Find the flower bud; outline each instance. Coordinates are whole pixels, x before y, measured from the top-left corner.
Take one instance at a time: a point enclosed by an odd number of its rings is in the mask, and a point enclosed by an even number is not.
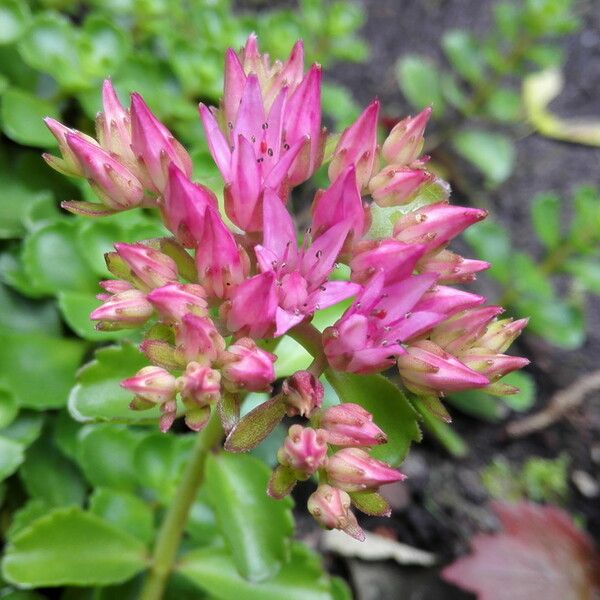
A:
[[[120,385],[135,395],[135,399],[131,402],[130,407],[135,410],[145,410],[157,404],[162,404],[174,399],[176,394],[176,378],[164,369],[154,366],[143,367],[134,377],[123,380]]]
[[[225,341],[217,330],[212,320],[208,317],[204,317],[188,313],[182,317],[181,322],[177,327],[175,339],[178,348],[183,354],[188,361],[192,361],[200,363],[205,366],[210,366],[225,348]]]
[[[50,167],[67,176],[84,177],[85,175],[84,169],[75,153],[71,148],[67,142],[67,135],[75,135],[80,137],[91,145],[99,146],[96,140],[76,130],[67,127],[54,119],[48,117],[43,120],[50,131],[57,141],[61,155],[61,158],[46,153],[42,154],[44,159]]]
[[[434,394],[438,395],[445,392],[462,391],[486,386],[489,382],[487,378],[468,367],[452,355],[446,352],[434,343],[427,341],[421,341],[408,346],[405,354],[398,356],[397,360],[399,372],[407,388],[419,394]]]
[[[185,422],[188,427],[195,431],[201,430],[207,422],[210,415],[210,405],[218,401],[220,397],[220,386],[221,376],[218,371],[201,365],[195,362],[190,362],[187,366],[184,374],[177,379],[177,386],[186,409]]]
[[[409,165],[418,158],[421,152],[424,142],[423,134],[431,113],[431,108],[427,107],[417,115],[408,117],[397,123],[389,134],[382,147],[382,155],[388,164],[403,165]]]
[[[496,352],[500,353],[505,352],[512,343],[520,334],[530,320],[526,318],[515,321],[509,318],[500,320],[492,323],[482,335],[478,341],[478,345],[485,348],[491,352]]]
[[[111,296],[99,307],[90,314],[90,319],[100,321],[97,325],[97,329],[103,330],[125,328],[134,328],[139,326],[146,322],[153,314],[153,306],[148,302],[144,293],[138,290],[130,289],[118,293]]]
[[[333,153],[328,172],[329,177],[331,181],[335,180],[344,169],[350,165],[354,166],[356,170],[356,176],[359,189],[363,189],[367,186],[376,166],[377,150],[377,128],[380,103],[375,99],[363,112],[353,124],[342,133]]]
[[[373,458],[365,451],[358,448],[344,448],[328,458],[325,468],[328,476],[329,482],[333,485],[348,492],[371,490],[376,490],[379,486],[405,479],[404,475],[383,462]]]
[[[172,282],[177,281],[178,277],[177,267],[173,259],[161,252],[153,249],[141,243],[130,244],[122,243],[116,243],[115,248],[118,254],[125,262],[137,278],[149,289],[160,287]]]
[[[328,443],[335,446],[371,446],[386,443],[387,439],[385,434],[373,421],[373,416],[361,406],[353,403],[343,403],[326,409],[319,421],[319,426],[325,430]]]
[[[208,312],[208,306],[205,298],[206,294],[202,286],[195,284],[189,284],[172,283],[156,288],[147,295],[148,300],[161,315],[164,320],[171,322],[176,322],[181,320],[185,314],[189,313],[200,316],[207,316]]]
[[[406,204],[412,200],[418,192],[420,187],[433,179],[433,175],[428,172],[421,169],[411,169],[395,165],[391,165],[386,167],[376,175],[369,182],[369,189],[375,203],[381,207],[388,207]]]
[[[66,133],[66,141],[72,153],[80,164],[85,176],[103,204],[114,210],[120,211],[130,209],[141,205],[144,200],[144,187],[134,173],[104,150],[78,133]]]
[[[351,498],[346,492],[326,484],[321,484],[318,488],[310,497],[307,504],[309,512],[321,526],[330,529],[340,529],[352,537],[360,541],[364,541],[365,535],[363,531],[358,524],[355,516],[350,509],[351,503]]]
[[[327,455],[327,445],[325,432],[321,429],[306,428],[299,425],[292,425],[289,430],[283,445],[278,451],[277,456],[279,463],[284,466],[292,469],[297,479],[305,480],[323,466]]]
[[[419,271],[422,273],[435,273],[439,275],[438,282],[447,284],[466,283],[470,282],[476,279],[476,273],[487,269],[492,265],[485,261],[466,259],[446,249],[427,257],[419,264]]]
[[[291,417],[298,415],[305,417],[309,417],[314,410],[320,408],[324,394],[323,386],[315,376],[314,374],[308,371],[298,371],[283,381],[282,387],[283,399],[287,408],[287,415]]]
[[[242,389],[249,391],[261,391],[268,390],[275,379],[275,374],[273,364],[276,360],[276,356],[258,347],[251,338],[241,338],[229,347],[221,356],[223,365],[222,372],[225,387],[231,391]]]

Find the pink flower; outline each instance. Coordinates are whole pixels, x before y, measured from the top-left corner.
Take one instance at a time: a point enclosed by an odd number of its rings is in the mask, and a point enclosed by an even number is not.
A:
[[[446,249],[437,253],[426,257],[419,263],[419,269],[421,273],[429,272],[438,274],[440,283],[467,283],[476,279],[476,273],[490,268],[490,263],[478,260],[466,259]]]
[[[436,394],[485,387],[489,382],[487,378],[468,367],[452,355],[446,352],[431,341],[419,341],[408,346],[405,354],[398,356],[397,360],[399,372],[406,387],[418,394]]]
[[[218,401],[220,397],[220,386],[221,376],[218,371],[191,361],[187,366],[184,374],[177,379],[177,386],[186,409],[185,418],[186,426],[197,432],[205,426],[210,415],[210,405]]]
[[[383,431],[373,422],[373,416],[360,405],[352,403],[343,403],[326,409],[319,421],[319,426],[325,430],[328,443],[335,446],[371,446],[386,443],[388,438]]]
[[[176,322],[181,320],[185,314],[191,313],[200,316],[208,316],[208,306],[206,300],[206,293],[200,285],[194,284],[188,284],[172,283],[154,289],[147,295],[147,299],[161,315],[164,320],[168,322]]]
[[[417,159],[421,152],[424,141],[423,134],[431,113],[431,109],[429,106],[415,116],[406,118],[397,123],[388,136],[382,147],[382,155],[388,164],[401,165],[409,165]]]
[[[273,364],[278,357],[258,347],[252,339],[242,338],[227,348],[227,351],[221,354],[220,359],[223,365],[222,370],[225,387],[233,391],[242,389],[249,391],[260,391],[269,390],[271,384],[275,379],[275,374]]]
[[[295,228],[291,216],[279,198],[274,194],[266,193],[264,205],[264,221],[263,244],[254,247],[260,269],[265,273],[271,272],[275,275],[278,304],[276,311],[276,337],[283,334],[318,309],[328,307],[355,294],[361,288],[354,283],[341,281],[327,281],[346,238],[348,227],[348,222],[339,222],[309,245],[305,243],[301,249],[297,248]]]
[[[131,97],[131,147],[134,154],[143,164],[147,173],[146,185],[151,189],[160,193],[164,190],[167,181],[169,164],[173,163],[187,175],[191,176],[192,164],[189,155],[185,149],[173,136],[170,132],[152,113],[139,94],[135,93]]]
[[[314,410],[318,409],[321,405],[324,394],[324,388],[315,375],[309,371],[298,371],[283,381],[282,387],[282,391],[287,410],[287,414],[289,417],[298,415],[306,417],[310,417]]]
[[[431,275],[412,276],[392,285],[384,287],[384,273],[379,270],[365,287],[354,303],[334,325],[326,329],[323,334],[324,350],[330,365],[335,369],[363,374],[379,372],[393,365],[396,357],[406,352],[402,343],[425,332],[446,318],[444,314],[437,312],[434,305],[430,310],[419,310],[419,301],[435,281],[435,277]]]
[[[376,490],[382,485],[404,480],[405,476],[385,463],[373,458],[364,450],[357,448],[344,448],[328,458],[325,468],[327,472],[329,482],[334,486],[348,492],[353,492],[371,490]]]
[[[140,369],[136,375],[121,382],[122,387],[135,394],[135,398],[132,404],[132,408],[139,410],[143,410],[158,404],[159,405],[174,399],[176,394],[176,378],[167,371],[159,367],[151,366]]]
[[[187,360],[197,362],[204,366],[210,366],[225,348],[225,341],[217,330],[212,320],[208,317],[204,317],[193,314],[186,314],[182,318],[176,329],[176,333],[175,338],[177,347],[179,348]]]
[[[366,188],[377,165],[377,129],[380,103],[375,99],[363,112],[351,126],[342,133],[333,153],[328,172],[330,180],[334,181],[345,168],[351,165],[356,169],[356,178],[360,189]]]
[[[314,429],[295,424],[291,426],[287,436],[284,441],[283,447],[278,450],[277,457],[280,464],[293,470],[296,479],[305,480],[322,467],[325,462],[327,454],[327,444],[325,432],[320,429]]]
[[[351,497],[344,491],[326,484],[321,484],[318,488],[310,497],[308,501],[308,510],[318,523],[324,527],[330,529],[340,529],[352,537],[360,541],[364,541],[365,535],[363,531],[358,524],[355,516],[350,509],[351,503]]]

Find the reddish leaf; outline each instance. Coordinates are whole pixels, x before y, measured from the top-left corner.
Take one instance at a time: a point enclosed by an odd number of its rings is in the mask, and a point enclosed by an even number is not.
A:
[[[522,502],[517,504],[494,503],[494,507],[503,527],[503,532],[492,535],[475,535],[472,540],[472,554],[453,563],[442,572],[443,578],[469,591],[476,592],[478,600],[592,600],[600,589],[600,558],[589,537],[576,528],[568,514],[558,508]]]

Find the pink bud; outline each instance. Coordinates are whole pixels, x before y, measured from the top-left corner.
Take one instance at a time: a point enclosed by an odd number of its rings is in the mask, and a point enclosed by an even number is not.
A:
[[[284,466],[292,469],[297,479],[305,480],[323,466],[327,455],[327,445],[325,432],[320,429],[317,430],[296,424],[290,427],[288,434],[284,441],[283,447],[279,449],[277,456],[279,463]]]
[[[173,232],[177,238],[185,247],[194,248],[202,238],[204,230],[204,218],[205,210],[210,207],[216,209],[218,205],[217,200],[212,191],[201,185],[194,183],[172,162],[168,169],[168,179],[160,206],[164,221],[169,230]]]
[[[208,312],[208,306],[205,298],[206,294],[204,290],[200,285],[194,284],[186,284],[172,283],[152,290],[147,296],[148,300],[161,315],[164,320],[171,322],[176,322],[181,320],[185,314],[190,313],[200,316],[207,316]]]
[[[122,280],[118,279],[113,279],[109,280],[105,280],[98,283],[109,294],[100,294],[97,298],[102,300],[106,300],[112,295],[125,291],[133,289],[131,284],[127,281]]]
[[[352,537],[360,541],[364,541],[365,535],[363,531],[358,524],[355,516],[350,509],[351,503],[351,498],[346,492],[326,484],[321,484],[308,500],[308,510],[318,523],[324,527],[330,529],[340,529]]]
[[[427,205],[417,210],[408,213],[396,221],[394,228],[394,238],[407,243],[417,243],[426,245],[429,251],[443,246],[471,225],[485,218],[487,214],[485,210],[450,205],[446,201],[434,204]]]
[[[419,271],[423,273],[437,273],[439,276],[438,283],[468,283],[476,279],[476,273],[487,269],[491,266],[488,262],[477,260],[466,259],[446,249],[437,253],[426,257],[419,265]]]
[[[528,323],[528,318],[518,320],[508,319],[499,320],[490,325],[480,338],[478,344],[491,352],[498,353],[505,352],[515,339],[517,338]]]
[[[287,414],[289,417],[298,415],[309,418],[314,410],[320,408],[324,394],[323,386],[311,371],[298,371],[283,381],[282,390],[287,409]]]
[[[126,379],[121,382],[121,386],[134,394],[135,398],[131,406],[133,409],[142,410],[150,407],[156,404],[162,404],[174,399],[176,394],[176,378],[164,369],[154,366],[143,367],[134,377]]]
[[[354,165],[349,165],[326,190],[319,190],[315,196],[312,209],[312,233],[316,237],[341,222],[347,221],[356,239],[360,239],[365,232],[369,225],[356,180],[356,173]]]
[[[404,480],[405,476],[385,463],[373,458],[365,451],[358,448],[344,448],[328,458],[326,465],[326,469],[329,481],[334,486],[349,492],[375,490],[382,485]]]
[[[185,404],[192,407],[196,406],[201,407],[214,403],[220,398],[220,388],[221,376],[219,372],[209,367],[204,366],[196,362],[190,362],[186,367],[185,373],[177,379],[177,387]]]
[[[115,210],[126,210],[140,205],[144,199],[144,189],[137,177],[126,167],[101,148],[78,134],[66,133],[66,140],[70,149],[77,159],[83,170],[85,176],[96,193],[105,205]]]
[[[240,338],[221,355],[221,360],[223,364],[222,371],[225,387],[233,391],[241,389],[249,391],[261,391],[268,390],[275,379],[273,364],[276,360],[276,356],[258,347],[251,338]]]
[[[526,358],[501,354],[484,354],[477,352],[471,352],[467,351],[460,356],[465,365],[488,378],[490,382],[494,382],[510,372],[520,369],[528,365],[530,361]]]
[[[409,165],[418,158],[421,152],[424,141],[423,134],[431,113],[431,109],[429,106],[415,116],[406,118],[400,121],[392,130],[385,141],[382,147],[382,155],[388,164],[403,165]]]
[[[243,281],[249,270],[249,262],[246,254],[237,244],[233,235],[223,222],[215,209],[207,207],[204,214],[204,229],[202,237],[198,242],[198,249],[196,253],[196,264],[199,280],[209,296],[215,296],[220,299],[230,297],[236,286]]]
[[[135,173],[137,162],[131,148],[131,122],[129,111],[124,108],[120,102],[110,79],[106,79],[103,83],[102,94],[103,112],[98,113],[96,120],[96,132],[100,144],[105,150],[125,163]]]
[[[149,182],[154,190],[160,193],[164,190],[167,181],[169,164],[173,163],[189,177],[192,171],[192,165],[191,160],[186,150],[173,136],[170,132],[152,113],[139,94],[133,93],[131,97],[131,112],[132,148],[134,155],[142,161],[148,173]]]
[[[399,372],[405,385],[411,390],[420,394],[436,394],[485,387],[489,382],[486,377],[472,370],[456,358],[429,341],[422,341],[407,346],[407,352],[397,358]]]
[[[236,118],[246,81],[246,75],[243,67],[236,53],[230,47],[225,54],[223,101],[224,118],[226,123],[233,123]]]
[[[359,189],[363,189],[367,186],[376,166],[377,142],[377,128],[380,103],[375,99],[363,112],[353,124],[342,133],[334,151],[329,167],[328,174],[331,181],[335,180],[342,171],[351,164],[356,168],[356,177]]]
[[[383,431],[373,422],[373,415],[359,405],[351,403],[344,403],[339,405],[331,407],[324,411],[319,424],[327,433],[327,443],[336,446],[371,446],[386,443],[388,438]]]
[[[383,207],[388,207],[402,205],[407,203],[414,199],[422,185],[433,180],[433,175],[428,172],[421,169],[411,169],[395,165],[391,165],[386,167],[382,170],[369,181],[369,189],[374,200],[377,205]]]
[[[131,269],[134,275],[146,286],[150,289],[166,285],[166,284],[177,281],[178,277],[177,265],[170,257],[163,253],[140,243],[131,244],[121,243],[116,243],[115,248],[120,257],[124,260]]]
[[[278,300],[274,274],[271,270],[247,279],[233,290],[230,303],[225,303],[222,307],[222,315],[226,321],[227,327],[230,331],[255,338],[259,338],[273,335],[276,323],[276,313],[278,306]]]
[[[181,321],[176,330],[176,344],[188,361],[194,361],[209,366],[216,360],[218,356],[225,348],[225,341],[217,330],[212,320],[208,317],[204,317],[193,314],[187,314],[182,317]]]
[[[137,327],[145,323],[153,315],[153,307],[147,300],[145,295],[142,291],[131,289],[113,295],[90,314],[90,319],[100,321],[96,327],[100,329],[133,328]]]
[[[436,285],[426,292],[415,308],[415,310],[428,311],[433,311],[450,316],[460,311],[478,306],[485,302],[485,297],[480,295],[470,293],[448,286]]]
[[[85,173],[84,169],[74,151],[72,150],[67,142],[67,135],[75,135],[95,146],[99,146],[96,140],[78,131],[67,127],[48,116],[44,121],[49,130],[58,142],[61,158],[56,157],[46,153],[43,154],[43,158],[52,168],[65,175],[70,176],[83,177]]]
[[[359,283],[366,284],[376,272],[380,270],[384,272],[386,285],[394,284],[408,277],[414,272],[417,262],[425,252],[426,247],[418,244],[406,244],[393,239],[385,239],[380,241],[370,240],[366,243],[362,243],[356,248],[363,250],[356,253],[349,264],[352,270],[352,280]]]

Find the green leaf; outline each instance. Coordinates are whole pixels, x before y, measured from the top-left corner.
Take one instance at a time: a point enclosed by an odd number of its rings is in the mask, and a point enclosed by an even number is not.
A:
[[[30,93],[16,88],[9,88],[2,96],[2,104],[0,114],[3,130],[7,137],[20,144],[28,146],[43,147],[53,146],[55,142],[53,137],[43,122],[43,117],[59,118],[59,114],[55,106],[51,102],[41,99]]]
[[[62,407],[66,404],[70,388],[75,378],[75,372],[81,361],[85,348],[79,341],[63,338],[58,338],[30,333],[24,334],[3,333],[0,348],[0,359],[4,372],[4,378],[16,396],[19,406],[39,410]]]
[[[136,476],[139,483],[146,488],[151,489],[161,503],[168,505],[175,495],[182,470],[186,463],[189,455],[190,447],[194,440],[194,435],[178,436],[156,432],[149,434],[136,446],[133,459]]]
[[[513,90],[505,88],[496,88],[490,95],[486,103],[485,108],[486,113],[494,119],[502,123],[509,123],[518,122],[521,117],[521,111],[522,107],[520,94]]]
[[[133,460],[136,447],[140,440],[139,436],[126,428],[113,425],[90,425],[81,430],[79,436],[78,461],[88,480],[95,486],[105,486],[127,491],[133,490],[136,485],[136,475]]]
[[[555,193],[538,194],[533,200],[531,206],[531,216],[535,232],[544,245],[550,249],[554,248],[561,242],[561,203],[560,199]]]
[[[499,422],[508,411],[504,408],[498,398],[490,395],[480,390],[466,390],[468,391],[452,393],[448,396],[447,402],[464,413],[485,421],[492,422]]]
[[[464,236],[475,251],[479,258],[492,263],[492,267],[489,272],[491,276],[502,282],[506,282],[510,279],[512,271],[511,257],[512,255],[511,242],[506,230],[496,223],[489,219],[471,226],[465,231]]]
[[[588,250],[591,245],[600,240],[600,211],[597,210],[600,203],[600,194],[597,188],[590,186],[579,186],[573,195],[574,215],[571,227],[570,238],[571,243],[579,250],[584,252]]]
[[[24,459],[24,449],[22,444],[0,435],[0,481],[5,479],[16,471],[22,463]]]
[[[405,395],[398,387],[382,375],[357,375],[332,371],[327,371],[326,376],[342,402],[349,402],[361,405],[373,415],[374,422],[384,431],[388,439],[387,443],[373,448],[371,455],[394,466],[399,465],[407,455],[410,445],[414,441],[420,441],[421,433],[418,424],[418,417]]]
[[[521,371],[515,371],[503,377],[501,382],[519,388],[519,392],[511,395],[502,396],[502,401],[512,409],[519,412],[523,412],[529,410],[534,405],[536,397],[536,386],[532,377],[528,374]]]
[[[510,138],[503,134],[471,129],[460,131],[454,136],[453,143],[454,147],[459,154],[474,165],[485,176],[486,180],[491,187],[499,185],[509,177],[513,170],[516,158],[516,149]]]
[[[106,278],[111,277],[105,262],[104,254],[110,251],[114,251],[114,243],[125,239],[124,228],[119,223],[111,222],[104,220],[91,219],[80,223],[77,231],[76,238],[77,246],[81,254],[87,262],[90,269],[99,277]]]
[[[209,456],[206,469],[206,484],[219,527],[232,554],[233,561],[242,577],[254,583],[272,578],[288,560],[290,537],[293,532],[293,520],[291,512],[291,500],[278,501],[266,495],[266,491],[269,477],[269,469],[258,459],[245,455],[220,454]]]
[[[16,398],[14,394],[7,385],[0,380],[0,429],[8,426],[14,421],[18,413],[18,406]]]
[[[246,600],[325,600],[333,600],[329,583],[312,557],[307,557],[307,550],[294,546],[290,562],[283,566],[277,575],[269,580],[261,583],[247,581],[237,573],[234,559],[223,549],[208,548],[192,551],[181,560],[178,571],[201,588],[207,591],[217,600],[237,600],[242,597]]]
[[[0,44],[9,44],[14,42],[19,38],[26,27],[30,18],[30,10],[28,4],[22,0],[0,0]]]
[[[96,351],[94,360],[88,363],[78,372],[77,383],[71,392],[69,399],[69,410],[73,418],[81,422],[107,421],[136,422],[147,420],[156,420],[159,414],[157,409],[152,409],[148,411],[133,411],[128,407],[132,397],[131,393],[120,387],[120,382],[124,379],[132,376],[140,369],[148,364],[144,356],[131,344],[125,343],[118,346],[112,346],[101,348]]]
[[[79,252],[76,240],[77,226],[75,219],[65,219],[41,227],[26,238],[23,248],[23,261],[27,274],[36,281],[38,288],[48,294],[55,294],[61,291],[98,292],[97,278],[91,271],[88,265]]]
[[[441,43],[443,49],[452,67],[466,80],[472,83],[479,82],[484,76],[484,65],[480,48],[480,44],[476,37],[465,30],[452,30],[444,33]]]
[[[401,58],[396,67],[397,78],[402,91],[410,103],[419,110],[431,105],[435,116],[442,117],[444,110],[444,102],[441,84],[441,76],[436,66],[428,58],[417,55],[408,55]]]
[[[0,436],[17,442],[26,447],[30,445],[40,436],[44,422],[44,415],[37,412],[22,410],[14,421],[8,426],[0,430]]]
[[[86,486],[76,466],[59,452],[48,437],[41,437],[27,450],[26,459],[19,472],[20,476],[25,488],[30,496],[41,499],[49,506],[81,505],[86,495]]]
[[[77,507],[56,510],[35,521],[12,539],[2,563],[3,575],[6,580],[17,585],[33,587],[72,585],[91,586],[123,582],[144,569],[146,565],[145,547],[143,543],[93,514],[86,513]]]
[[[16,534],[27,527],[31,523],[46,514],[50,508],[45,501],[39,498],[33,498],[35,499],[30,499],[21,507],[13,513],[10,525],[6,537],[9,540],[13,538]]]
[[[60,319],[54,303],[50,301],[32,301],[17,294],[4,285],[0,283],[0,329],[23,333],[32,332],[44,333],[50,335],[60,335],[61,331]]]
[[[596,256],[573,259],[567,262],[565,266],[566,271],[573,275],[582,286],[589,291],[596,294],[600,294],[600,256]]]
[[[114,73],[125,57],[130,46],[124,30],[114,25],[108,18],[93,13],[86,20],[80,34],[79,47],[83,69],[91,76],[104,77]]]
[[[535,298],[539,301],[550,302],[554,299],[554,291],[550,279],[540,267],[528,254],[521,252],[515,252],[512,257],[513,279],[514,290],[524,297],[530,297]]]
[[[121,530],[131,534],[146,544],[152,541],[154,534],[154,516],[148,504],[132,494],[106,488],[97,488],[91,496],[89,509],[92,513],[113,524]]]

